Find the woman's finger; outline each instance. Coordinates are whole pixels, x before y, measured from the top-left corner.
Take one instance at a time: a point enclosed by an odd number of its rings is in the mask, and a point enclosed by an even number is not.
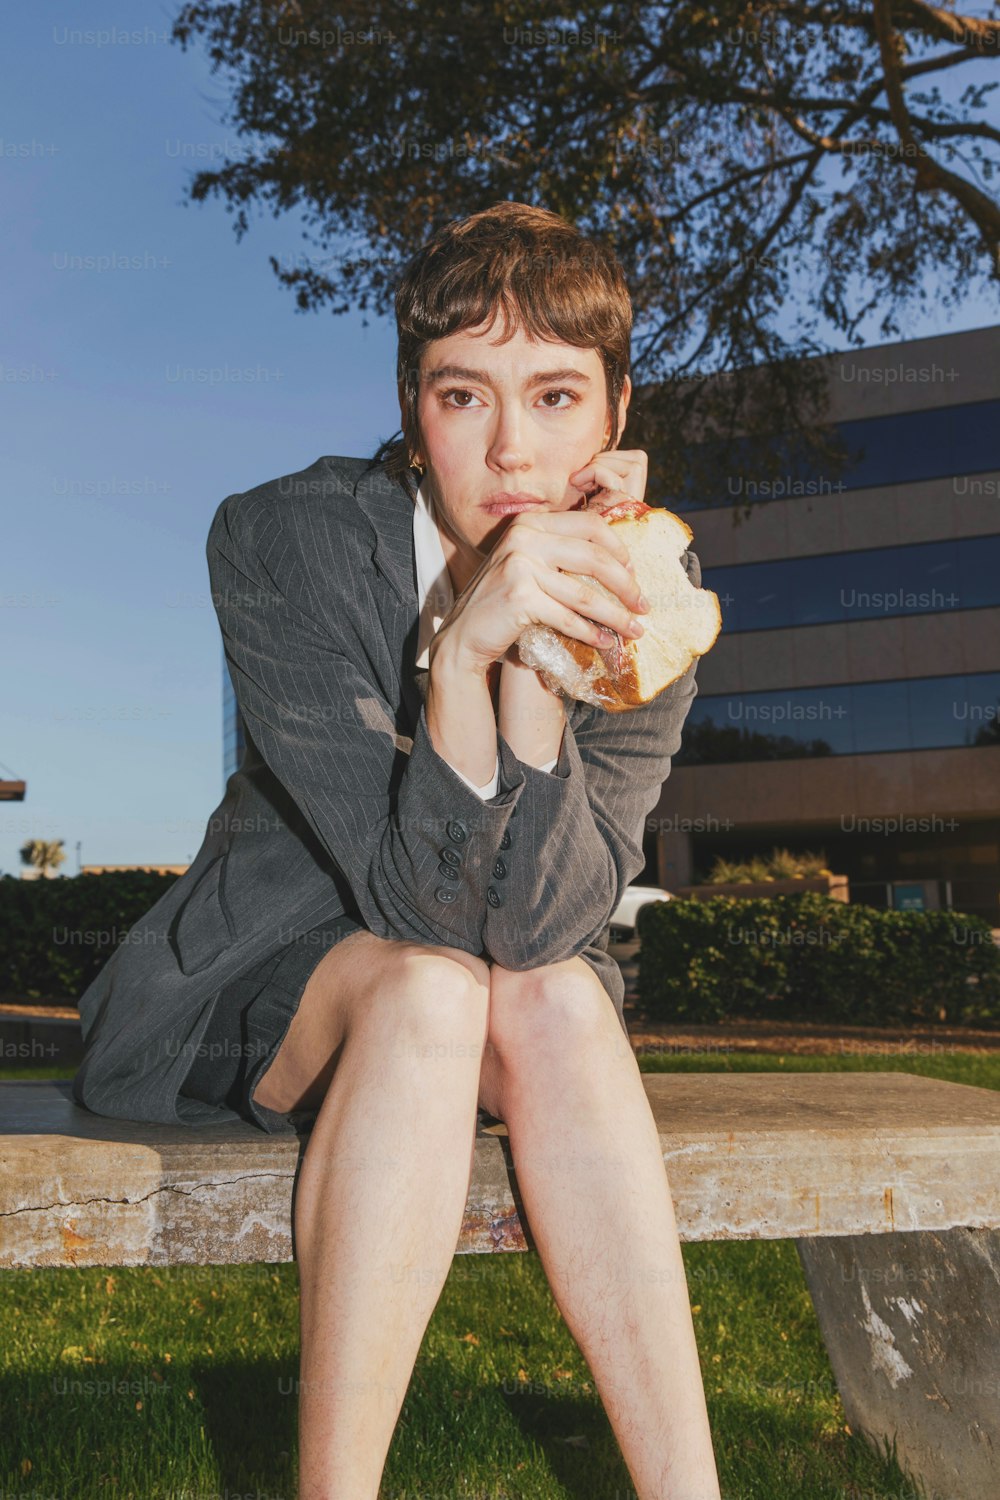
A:
[[[564,573],[550,574],[544,580],[544,589],[551,599],[580,616],[573,634],[594,644],[600,643],[601,626],[622,636],[634,639],[645,632],[642,623],[619,598],[583,582],[579,576],[568,576]],[[589,632],[582,629],[585,622],[590,624]]]
[[[596,485],[611,489],[624,491],[627,498],[643,500],[645,495],[648,467],[647,454],[642,450],[609,450],[596,456],[590,464],[570,475],[569,480],[573,487],[585,490],[591,489]]]
[[[598,455],[590,464],[575,473],[570,480],[574,487],[590,493],[599,488],[618,488],[627,482],[630,471],[629,465],[609,462],[605,457]]]

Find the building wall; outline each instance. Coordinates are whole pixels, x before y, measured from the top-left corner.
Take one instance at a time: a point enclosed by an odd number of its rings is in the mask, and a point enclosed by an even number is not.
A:
[[[778,847],[826,852],[828,866],[851,876],[853,897],[888,905],[893,882],[927,881],[926,904],[952,904],[1000,920],[1000,329],[983,329],[824,358],[832,418],[867,449],[859,468],[806,494],[788,484],[788,498],[754,499],[750,515],[738,514],[748,488],[735,483],[709,507],[677,507],[692,528],[706,586],[720,593],[724,631],[698,668],[699,694],[685,730],[685,743],[647,827],[648,875],[669,886],[704,878],[716,856],[743,857]],[[781,734],[821,741],[814,755],[775,746]],[[733,729],[764,734],[772,748],[734,747]],[[899,585],[906,575],[925,583],[918,592]],[[769,617],[793,622],[762,628]],[[879,482],[857,486],[867,472]]]

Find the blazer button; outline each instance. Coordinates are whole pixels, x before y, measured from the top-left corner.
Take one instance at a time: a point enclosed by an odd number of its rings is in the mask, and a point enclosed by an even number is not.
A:
[[[462,822],[455,820],[448,823],[446,830],[447,837],[453,842],[457,844],[465,843],[468,835],[466,827]]]
[[[445,863],[452,866],[460,866],[462,857],[459,852],[450,846],[446,846],[439,851],[440,859]]]
[[[450,865],[443,862],[439,864],[439,872],[446,880],[453,881],[458,881],[460,877],[459,871]]]
[[[495,862],[493,868],[493,874],[495,878],[502,879],[506,877],[507,873],[507,865],[502,859],[498,857]]]
[[[457,898],[457,891],[452,887],[440,887],[435,893],[436,899],[444,903],[453,903]]]
[[[509,830],[505,830],[499,846],[501,850],[506,850],[510,848],[512,842]]]
[[[487,892],[487,902],[494,908],[500,908],[503,904],[503,898],[493,886],[489,886]]]

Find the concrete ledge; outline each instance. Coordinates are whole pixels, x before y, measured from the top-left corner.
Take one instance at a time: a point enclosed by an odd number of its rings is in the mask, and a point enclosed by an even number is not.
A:
[[[1000,1227],[1000,1092],[898,1073],[777,1075],[645,1074],[643,1081],[656,1119],[682,1240],[771,1239]],[[275,1262],[294,1259],[291,1233],[293,1181],[309,1136],[268,1136],[248,1123],[194,1130],[105,1119],[73,1105],[67,1080],[0,1082],[0,1267]],[[516,1170],[503,1124],[480,1126],[471,1185],[457,1254],[529,1249],[531,1231],[518,1211]]]
[[[959,1228],[950,1231],[799,1240],[799,1255],[850,1427],[878,1447],[893,1443],[903,1469],[922,1482],[927,1495],[947,1500],[980,1500],[1000,1493],[1000,1280],[1000,1232]]]

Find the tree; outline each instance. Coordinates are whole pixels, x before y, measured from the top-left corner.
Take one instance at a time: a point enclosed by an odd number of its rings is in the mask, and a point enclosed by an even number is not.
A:
[[[51,873],[57,869],[66,859],[62,840],[50,840],[33,839],[25,842],[19,851],[22,864],[34,867],[42,878],[51,878]]]
[[[314,0],[192,0],[179,11],[172,35],[184,48],[198,37],[232,84],[229,118],[246,144],[236,159],[196,173],[188,189],[193,201],[222,197],[242,239],[252,206],[305,211],[304,237],[319,253],[270,264],[301,310],[390,310],[396,278],[416,246],[438,225],[504,199],[545,204],[613,246],[625,266],[636,312],[631,439],[651,452],[651,493],[712,495],[722,475],[774,466],[779,432],[806,461],[834,470],[839,449],[823,418],[824,385],[806,357],[827,350],[823,323],[857,346],[863,321],[878,312],[882,337],[900,335],[906,309],[931,299],[949,308],[979,285],[995,292],[1000,276],[1000,206],[993,191],[1000,132],[985,116],[1000,50],[1000,24],[919,0],[804,0],[600,6],[583,25],[573,9],[552,4],[384,4],[335,6]]]

